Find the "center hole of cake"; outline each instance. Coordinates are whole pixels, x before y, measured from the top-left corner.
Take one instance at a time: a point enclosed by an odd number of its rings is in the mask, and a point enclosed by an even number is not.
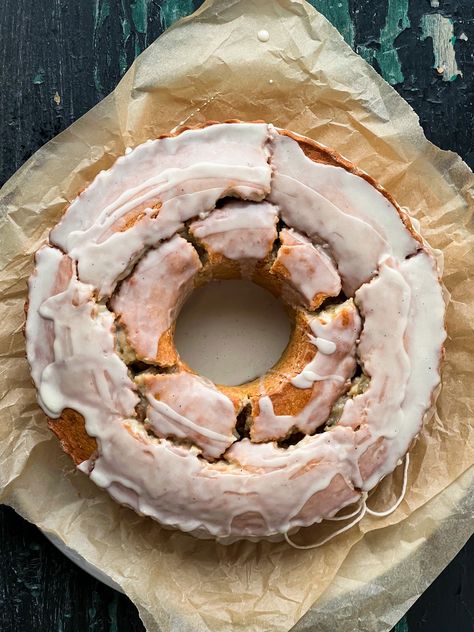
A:
[[[229,280],[212,282],[194,291],[183,307],[177,321],[175,339],[177,349],[182,359],[197,373],[207,377],[216,383],[232,386],[242,384],[263,375],[277,362],[288,343],[291,331],[291,324],[283,304],[268,291],[248,281],[242,280]]]

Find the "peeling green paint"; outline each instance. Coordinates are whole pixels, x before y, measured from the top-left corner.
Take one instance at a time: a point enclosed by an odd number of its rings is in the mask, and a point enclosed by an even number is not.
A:
[[[109,632],[118,632],[118,620],[117,616],[118,612],[118,593],[114,593],[111,600],[108,605],[109,628]]]
[[[349,45],[353,48],[354,46],[354,27],[351,18],[349,7],[349,0],[308,0],[312,5],[326,17],[341,34]]]
[[[108,0],[95,0],[94,7],[94,23],[93,32],[94,38],[97,37],[97,32],[103,25],[105,21],[110,14],[110,6]]]
[[[371,64],[376,60],[383,76],[391,85],[403,82],[404,78],[398,53],[395,47],[395,40],[401,33],[410,27],[410,22],[408,16],[408,0],[388,0],[387,14],[385,25],[380,34],[380,45],[378,49],[361,46],[357,46],[357,52]],[[325,16],[339,31],[350,46],[354,48],[355,35],[349,5],[349,0],[310,0],[311,4]]]
[[[120,21],[122,33],[122,44],[119,51],[119,69],[121,76],[125,73],[128,67],[127,50],[127,44],[131,34],[131,26],[127,11],[128,3],[126,0],[121,0],[120,5]]]
[[[134,35],[134,56],[135,58],[147,47],[148,12],[149,6],[152,0],[135,0],[130,3],[131,21],[136,32]]]
[[[45,71],[43,69],[39,69],[35,76],[33,78],[32,83],[36,85],[41,85],[44,81],[44,75]]]
[[[397,623],[394,629],[394,632],[409,632],[407,621],[405,617]]]
[[[454,47],[455,38],[453,24],[449,18],[437,13],[423,15],[421,21],[421,28],[422,30],[421,41],[431,37],[433,43],[434,63],[433,67],[437,69],[438,73],[442,76],[443,81],[453,81],[462,74],[457,65]]]
[[[122,45],[119,52],[119,66],[120,74],[123,75],[127,69],[128,63],[126,52],[126,46],[131,33],[131,28],[130,23],[127,18],[121,18],[122,38]]]
[[[130,4],[132,20],[135,27],[138,33],[145,34],[147,27],[148,7],[149,0],[136,0]]]
[[[162,27],[164,30],[170,27],[176,21],[190,14],[194,11],[194,8],[192,0],[163,0],[163,1],[160,7],[160,18]]]
[[[358,47],[357,52],[371,64],[376,59],[382,75],[386,81],[393,85],[400,83],[404,80],[399,56],[395,44],[396,38],[403,32],[410,27],[410,23],[408,15],[408,0],[389,0],[385,24],[380,34],[380,45],[379,49],[375,49],[364,47]]]
[[[110,15],[110,9],[109,0],[95,0],[94,5],[94,15],[93,38],[93,44],[95,56],[93,70],[94,83],[97,91],[100,95],[103,95],[104,89],[99,74],[98,45],[100,38],[100,32],[106,20]]]
[[[356,50],[357,50],[358,54],[364,58],[368,63],[372,65],[375,55],[375,49],[364,46],[358,46]]]

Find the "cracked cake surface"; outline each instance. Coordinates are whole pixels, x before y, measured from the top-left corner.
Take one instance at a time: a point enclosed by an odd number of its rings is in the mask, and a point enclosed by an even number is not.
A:
[[[434,254],[390,195],[345,159],[311,140],[265,123],[209,123],[141,144],[97,177],[71,204],[35,258],[36,267],[30,279],[26,328],[27,354],[39,401],[64,449],[80,469],[118,501],[170,527],[226,543],[241,538],[279,538],[290,531],[334,516],[343,508],[354,503],[396,467],[420,431],[437,385],[444,338],[444,306]],[[255,282],[283,300],[292,324],[292,334],[280,360],[263,376],[239,386],[222,386],[198,375],[180,359],[174,343],[174,329],[179,310],[194,289],[208,282],[242,278]]]

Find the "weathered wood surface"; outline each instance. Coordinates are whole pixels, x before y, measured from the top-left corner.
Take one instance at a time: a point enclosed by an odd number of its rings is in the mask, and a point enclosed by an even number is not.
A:
[[[178,18],[188,14],[202,2],[196,0],[0,0],[0,185],[4,182],[32,153],[92,107],[113,88],[137,55]],[[428,138],[441,147],[457,151],[473,168],[474,159],[474,2],[470,0],[312,0],[312,4],[328,17],[344,36],[347,42],[375,67],[416,110]],[[0,631],[5,632],[86,632],[133,632],[143,629],[135,609],[127,599],[93,579],[69,562],[33,527],[6,508],[0,508]],[[474,544],[470,542],[396,627],[397,632],[469,632],[474,629]]]

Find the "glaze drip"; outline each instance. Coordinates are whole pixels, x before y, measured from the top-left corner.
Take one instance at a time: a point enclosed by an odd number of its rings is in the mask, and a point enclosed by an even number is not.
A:
[[[365,499],[367,492],[395,468],[420,430],[439,379],[439,364],[444,337],[444,307],[435,259],[405,216],[381,189],[343,160],[313,143],[267,125],[227,123],[185,131],[173,137],[149,141],[129,151],[75,199],[50,235],[51,244],[37,251],[35,271],[29,282],[29,306],[26,326],[27,354],[40,405],[50,418],[58,418],[67,407],[83,416],[87,434],[97,440],[97,451],[79,468],[120,502],[171,527],[226,542],[241,538],[283,537],[294,530],[335,516],[344,507]],[[272,391],[265,379],[238,391],[216,385],[192,373],[180,360],[172,343],[176,313],[192,289],[212,277],[214,265],[222,266],[228,279],[244,275],[282,294],[294,311],[294,372],[274,366]]]

